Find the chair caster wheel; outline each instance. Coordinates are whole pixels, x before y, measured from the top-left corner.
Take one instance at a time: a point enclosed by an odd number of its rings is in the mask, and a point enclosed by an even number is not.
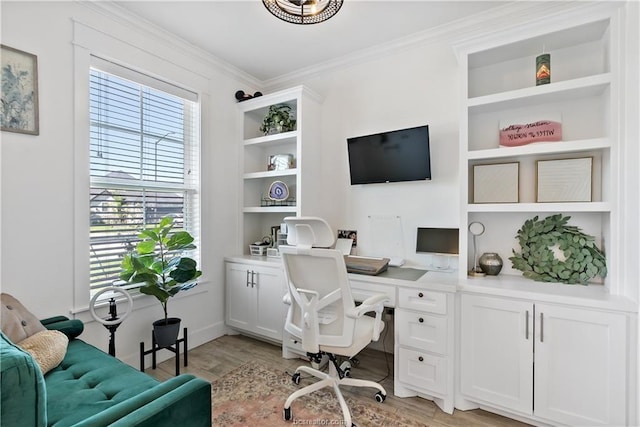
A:
[[[289,421],[292,420],[292,413],[291,408],[284,408],[283,413],[283,418],[285,421]]]
[[[348,368],[344,370],[344,376],[347,377],[351,377],[351,373],[350,368]]]
[[[381,392],[377,392],[375,396],[376,401],[380,403],[384,402],[386,398],[386,395]]]
[[[294,373],[292,376],[292,382],[297,385],[301,384],[300,383],[300,373]]]

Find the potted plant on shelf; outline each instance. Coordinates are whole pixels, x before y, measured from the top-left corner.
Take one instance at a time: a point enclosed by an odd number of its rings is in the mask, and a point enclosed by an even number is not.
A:
[[[138,243],[135,250],[125,255],[121,265],[121,271],[120,278],[129,283],[145,283],[139,288],[141,293],[156,297],[161,304],[164,312],[164,318],[153,322],[155,341],[160,348],[167,347],[175,343],[180,329],[180,318],[169,318],[167,308],[168,300],[183,290],[189,289],[197,285],[196,279],[203,273],[197,269],[197,262],[193,259],[183,255],[185,251],[195,249],[194,238],[186,231],[172,231],[174,224],[173,217],[163,217],[157,225],[145,227],[138,235],[142,240]]]
[[[296,120],[291,115],[291,107],[286,104],[278,104],[270,106],[267,114],[263,120],[260,130],[266,135],[290,131],[295,130]]]

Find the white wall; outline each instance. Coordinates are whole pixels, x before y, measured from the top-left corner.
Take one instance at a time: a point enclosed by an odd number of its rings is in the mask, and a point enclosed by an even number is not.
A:
[[[449,44],[442,43],[414,46],[397,52],[334,71],[330,71],[295,83],[307,85],[325,98],[322,107],[322,176],[326,210],[318,214],[326,216],[334,228],[358,230],[358,255],[384,255],[372,253],[376,245],[371,242],[375,238],[370,231],[369,216],[399,216],[402,222],[404,255],[408,263],[423,264],[428,262],[425,255],[415,255],[416,228],[422,226],[459,227],[458,160],[458,79],[456,58]],[[416,126],[429,124],[430,136],[432,181],[360,185],[350,186],[346,138]]]
[[[78,267],[74,258],[75,225],[74,204],[84,200],[74,200],[74,182],[84,175],[84,171],[74,170],[74,95],[74,21],[78,21],[127,43],[154,59],[151,71],[160,76],[170,69],[162,67],[162,60],[171,60],[209,82],[204,89],[202,127],[202,258],[203,282],[198,287],[175,298],[169,304],[170,315],[181,317],[189,332],[190,345],[194,346],[220,335],[224,329],[223,257],[231,250],[237,233],[226,225],[235,222],[236,213],[227,193],[229,183],[236,175],[235,162],[220,161],[236,154],[232,143],[236,136],[235,90],[248,86],[246,82],[176,43],[164,41],[166,35],[158,34],[152,36],[123,21],[111,19],[90,5],[73,2],[2,2],[2,43],[37,55],[39,70],[40,136],[2,132],[1,153],[1,268],[0,284],[2,291],[13,294],[38,316],[69,315],[74,305],[74,272]],[[138,361],[138,346],[141,340],[150,346],[151,322],[163,316],[161,308],[155,299],[145,296],[135,302],[136,311],[119,328],[117,334],[117,355],[135,365]],[[107,348],[108,332],[83,311],[76,315],[86,323],[83,339],[103,349]],[[171,353],[162,351],[158,357],[170,357]]]

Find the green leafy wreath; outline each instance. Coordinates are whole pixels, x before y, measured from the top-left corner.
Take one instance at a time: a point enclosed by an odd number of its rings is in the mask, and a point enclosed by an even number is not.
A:
[[[521,249],[520,254],[513,249],[513,256],[509,258],[512,262],[514,268],[523,272],[523,276],[537,281],[550,282],[559,282],[569,284],[581,284],[586,285],[589,280],[597,276],[606,277],[607,272],[605,255],[596,245],[594,237],[585,234],[576,226],[566,225],[571,217],[555,214],[540,221],[536,215],[533,219],[526,220],[521,229],[516,233]]]

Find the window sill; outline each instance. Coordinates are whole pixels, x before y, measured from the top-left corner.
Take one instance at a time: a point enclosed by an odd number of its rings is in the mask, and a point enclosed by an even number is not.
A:
[[[133,312],[150,307],[155,306],[159,304],[158,300],[152,296],[140,293],[138,289],[136,288],[129,291],[134,302]],[[69,312],[73,318],[82,320],[84,324],[95,322],[95,320],[91,315],[89,307],[88,306],[69,310]],[[192,295],[198,295],[208,292],[208,281],[202,281],[195,287],[171,298],[176,299],[188,298]],[[100,308],[107,308],[109,303],[107,298],[95,304],[100,313],[104,311]],[[125,305],[121,305],[124,310]],[[104,314],[107,315],[106,311]]]

